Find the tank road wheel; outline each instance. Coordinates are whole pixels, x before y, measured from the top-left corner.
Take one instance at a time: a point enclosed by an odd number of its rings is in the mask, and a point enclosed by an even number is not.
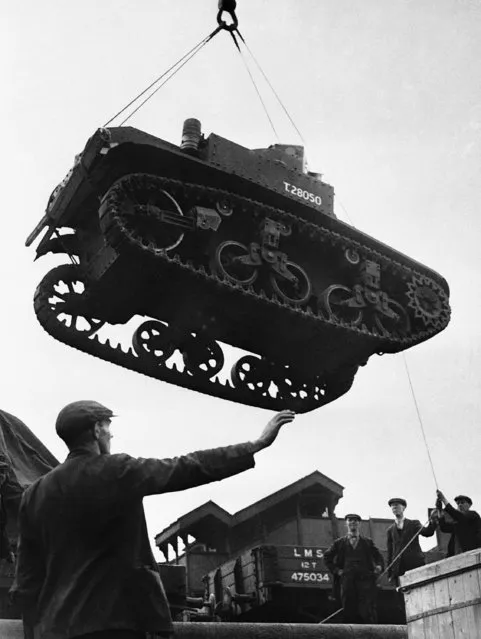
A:
[[[279,273],[274,271],[269,274],[269,278],[274,291],[280,296],[283,301],[293,304],[301,304],[307,301],[311,295],[312,289],[309,277],[302,267],[291,261],[286,261],[285,267],[295,279],[291,281],[284,277]]]
[[[261,394],[268,390],[271,380],[267,374],[268,368],[263,360],[254,356],[248,355],[240,358],[234,365],[231,370],[231,378],[235,387],[248,389],[257,393]]]
[[[358,307],[349,305],[355,298],[354,294],[351,289],[345,286],[336,284],[328,287],[322,294],[322,303],[331,318],[339,322],[343,322],[352,326],[356,326],[361,322],[362,316],[362,309]]]
[[[222,349],[217,342],[200,336],[189,338],[182,346],[182,354],[184,363],[187,370],[195,375],[201,375],[210,378],[217,374],[222,368],[224,364],[224,355]]]
[[[392,315],[392,317],[383,314],[379,312],[375,314],[374,319],[375,324],[379,329],[383,335],[387,335],[395,333],[405,334],[409,332],[410,328],[410,322],[409,317],[402,305],[389,298],[387,302],[388,309]]]
[[[37,314],[43,309],[48,308],[49,315],[53,317],[67,328],[80,333],[87,337],[93,335],[106,323],[102,320],[86,316],[83,312],[87,302],[86,289],[87,280],[76,265],[62,265],[51,270],[40,283],[35,295],[35,309]]]
[[[257,266],[246,263],[249,256],[249,249],[244,244],[234,241],[225,241],[218,246],[215,253],[214,262],[214,270],[219,274],[231,281],[239,284],[246,285],[252,284],[256,280],[258,273]]]
[[[111,210],[119,223],[123,234],[133,243],[141,248],[158,252],[170,251],[177,247],[182,241],[184,236],[184,230],[180,224],[165,222],[162,215],[170,215],[174,220],[177,216],[181,222],[183,215],[182,209],[172,195],[162,188],[163,184],[154,176],[133,174],[123,177],[112,186],[105,197],[106,207]]]
[[[168,326],[158,321],[149,320],[141,324],[136,330],[133,337],[133,347],[136,353],[140,358],[156,364],[162,364],[173,354],[175,347],[171,338],[171,331]]]

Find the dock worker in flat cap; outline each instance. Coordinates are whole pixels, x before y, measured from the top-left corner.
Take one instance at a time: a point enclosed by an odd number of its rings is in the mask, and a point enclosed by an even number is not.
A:
[[[405,547],[401,555],[388,570],[388,577],[392,583],[399,584],[399,577],[407,571],[425,565],[425,558],[419,542],[419,536],[430,537],[434,535],[437,523],[436,514],[427,526],[423,526],[419,520],[412,520],[405,517],[404,513],[407,506],[406,499],[399,497],[393,497],[388,502],[395,518],[393,523],[387,530],[387,562],[389,566]]]
[[[171,635],[173,627],[166,597],[149,543],[142,501],[145,496],[183,490],[236,475],[254,466],[254,454],[272,444],[283,425],[293,421],[295,415],[290,409],[278,413],[269,421],[258,439],[241,444],[196,452],[171,459],[135,458],[125,454],[110,454],[112,410],[94,401],[77,401],[61,409],[56,422],[56,431],[70,449],[66,460],[33,484],[25,492],[20,506],[19,521],[20,532],[16,576],[11,592],[22,607],[26,632],[33,630],[36,639],[145,639],[148,633],[158,637]]]
[[[371,539],[360,534],[361,517],[357,514],[351,513],[345,516],[347,534],[336,540],[324,554],[324,559],[327,567],[340,582],[341,604],[343,608],[343,623],[359,623],[372,624],[377,622],[377,600],[376,578],[383,571],[384,561],[382,554]]]
[[[452,533],[448,544],[447,557],[455,555],[481,547],[481,519],[479,514],[475,511],[471,510],[472,504],[472,499],[466,495],[458,495],[454,500],[458,508],[454,508],[448,501],[442,491],[437,490],[437,498],[444,507],[440,512],[439,525],[441,532]],[[449,521],[445,516],[449,514]]]
[[[404,575],[406,571],[425,565],[425,557],[419,542],[419,536],[429,537],[434,535],[437,523],[437,517],[435,513],[427,526],[423,526],[419,520],[412,520],[405,517],[404,513],[408,503],[403,497],[393,497],[388,502],[395,518],[393,523],[387,530],[387,560],[389,581],[395,586],[399,586],[399,577]],[[399,592],[396,596],[396,606],[399,616],[399,623],[405,623],[405,613],[404,596]]]

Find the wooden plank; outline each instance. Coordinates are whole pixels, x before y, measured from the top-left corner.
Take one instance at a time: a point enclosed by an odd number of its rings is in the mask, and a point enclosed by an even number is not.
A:
[[[449,575],[456,571],[465,572],[476,567],[481,568],[481,550],[477,549],[471,551],[432,563],[410,571],[401,577],[401,585],[404,587],[411,587],[423,582]]]
[[[478,604],[472,607],[473,623],[475,630],[481,628],[481,604]],[[474,576],[477,581],[478,596],[481,596],[481,571],[473,571]],[[473,591],[475,587],[473,584]]]
[[[444,612],[437,615],[438,627],[438,639],[455,639],[454,630],[451,611]],[[449,609],[450,601],[448,585],[446,580],[434,582],[434,588],[436,604],[436,608],[444,608]]]
[[[409,622],[411,617],[416,617],[420,616],[424,612],[423,601],[423,589],[414,589],[408,591],[404,593],[404,598],[406,611],[407,621]]]
[[[446,580],[450,599],[450,605],[454,607],[451,613],[455,639],[469,639],[468,628],[468,608],[464,606],[456,608],[457,605],[461,606],[467,601],[465,585],[466,577],[466,573],[451,576]]]
[[[425,585],[422,589],[423,596],[422,597],[422,607],[424,613],[428,613],[436,609],[439,605],[436,598],[435,583]],[[435,614],[432,615],[428,615],[423,618],[423,625],[424,637],[427,639],[437,637],[439,637],[439,629],[438,616]]]
[[[424,619],[419,619],[415,621],[408,624],[408,639],[428,639],[428,635],[425,634],[424,625]]]

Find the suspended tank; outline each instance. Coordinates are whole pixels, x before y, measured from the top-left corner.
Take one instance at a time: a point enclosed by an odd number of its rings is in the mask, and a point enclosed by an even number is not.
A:
[[[303,147],[277,144],[264,149],[247,149],[214,133],[204,139],[198,119],[186,120],[180,147],[131,127],[102,128],[95,132],[63,181],[52,193],[44,216],[27,240],[28,246],[43,232],[36,257],[52,252],[64,254],[71,262],[52,269],[41,281],[35,295],[35,312],[43,328],[57,340],[112,363],[179,386],[253,406],[308,412],[336,399],[349,390],[359,366],[365,365],[371,355],[401,352],[438,334],[449,322],[448,284],[439,274],[337,219],[333,210],[334,189],[318,174],[306,170]],[[138,315],[143,321],[133,331],[131,348],[115,347],[104,337],[114,325],[125,324]],[[238,353],[226,376],[225,354]]]

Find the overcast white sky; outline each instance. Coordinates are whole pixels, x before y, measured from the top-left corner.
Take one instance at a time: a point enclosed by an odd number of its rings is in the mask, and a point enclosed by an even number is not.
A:
[[[338,217],[440,272],[450,283],[453,321],[441,335],[405,353],[440,486],[451,498],[459,492],[470,494],[481,511],[480,315],[481,59],[481,1],[470,0],[238,0],[239,28],[306,139],[310,170],[321,172],[336,191]],[[47,335],[37,322],[31,305],[36,284],[58,259],[44,258],[33,264],[34,250],[24,248],[25,238],[42,216],[50,194],[94,130],[215,27],[216,0],[81,0],[25,0],[3,5],[0,39],[3,78],[1,174],[3,178],[0,244],[2,364],[1,408],[22,418],[60,460],[67,452],[54,433],[54,420],[61,406],[76,399],[95,398],[116,411],[114,450],[140,456],[169,456],[255,438],[272,413],[212,398],[140,376],[64,346]],[[435,486],[401,355],[374,358],[359,372],[351,392],[333,404],[302,416],[284,430],[273,447],[257,455],[257,468],[222,483],[146,500],[150,538],[181,515],[211,498],[232,513],[318,469],[347,488],[337,514],[356,511],[364,517],[390,516],[386,499],[397,494],[409,500],[407,515],[425,520],[427,507],[433,505]],[[178,144],[184,118],[199,117],[205,133],[215,132],[247,147],[258,148],[276,142],[240,59],[228,35],[222,32],[128,123]],[[300,143],[285,117],[269,98],[268,105],[284,143]]]

